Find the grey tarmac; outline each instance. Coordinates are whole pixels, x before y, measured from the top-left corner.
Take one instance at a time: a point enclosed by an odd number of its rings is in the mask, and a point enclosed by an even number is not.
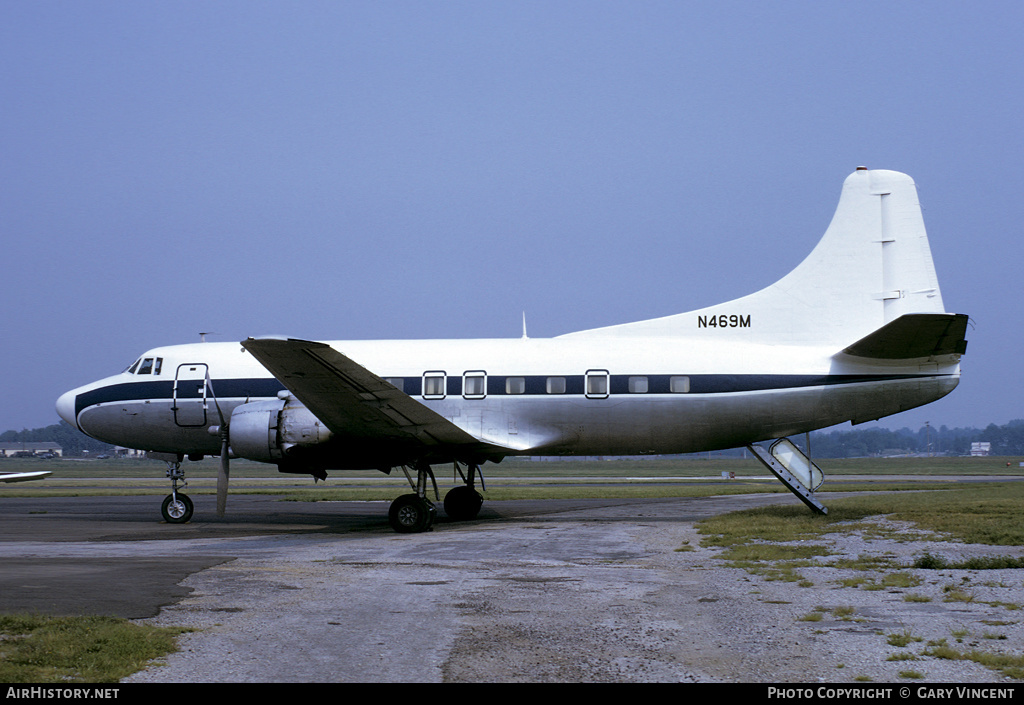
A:
[[[954,630],[980,635],[984,622],[1014,616],[993,604],[1023,597],[1017,576],[986,576],[1006,589],[975,587],[979,599],[972,604],[942,602],[940,581],[915,589],[936,594],[929,602],[906,602],[901,591],[870,591],[838,587],[839,568],[805,568],[813,587],[763,579],[718,561],[715,550],[701,547],[693,522],[721,512],[771,503],[798,503],[792,496],[776,494],[688,499],[489,502],[476,522],[450,523],[442,515],[431,533],[397,535],[387,526],[385,502],[296,503],[263,496],[232,495],[227,518],[214,517],[213,496],[196,496],[196,521],[179,527],[154,521],[154,497],[104,498],[0,499],[0,560],[20,567],[0,584],[0,611],[23,610],[24,594],[34,594],[52,609],[80,614],[85,603],[73,594],[126,593],[120,604],[108,603],[106,609],[155,624],[190,627],[177,653],[126,680],[130,682],[848,682],[861,675],[877,682],[900,680],[900,669],[917,668],[931,682],[994,682],[1000,676],[971,662],[925,659],[908,664],[887,659],[900,649],[887,644],[885,633],[909,631],[925,639],[948,638]],[[922,535],[919,542],[889,541],[869,534],[829,538],[836,550],[853,557],[875,551],[908,556],[913,551],[976,553],[979,547],[957,547]],[[1008,644],[1021,644],[1023,627],[1004,626]],[[811,623],[802,618],[818,606],[827,609],[824,620]],[[950,570],[947,581],[964,579]]]

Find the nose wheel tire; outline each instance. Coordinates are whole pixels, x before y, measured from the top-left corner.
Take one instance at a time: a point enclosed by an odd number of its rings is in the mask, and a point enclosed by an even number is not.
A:
[[[399,497],[392,503],[389,512],[389,522],[395,531],[401,533],[417,533],[427,531],[432,527],[437,513],[434,505],[416,494],[407,494]]]
[[[189,521],[193,514],[194,506],[192,500],[187,496],[181,493],[168,495],[164,500],[161,507],[161,512],[164,519],[167,523],[185,523]]]

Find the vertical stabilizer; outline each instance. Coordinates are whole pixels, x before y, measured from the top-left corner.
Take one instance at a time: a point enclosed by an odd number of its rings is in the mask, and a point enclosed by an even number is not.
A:
[[[821,240],[805,260],[786,276],[761,291],[732,301],[678,315],[592,330],[570,335],[628,335],[651,336],[680,335],[772,343],[847,345],[907,313],[944,313],[944,309],[915,185],[910,177],[899,172],[859,168],[845,180],[835,215]]]

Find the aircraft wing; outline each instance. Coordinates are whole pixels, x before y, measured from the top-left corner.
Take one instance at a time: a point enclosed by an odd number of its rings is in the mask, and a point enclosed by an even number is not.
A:
[[[492,443],[484,444],[478,439],[325,343],[293,339],[251,338],[240,343],[301,402],[337,436],[358,440],[414,439],[425,446],[450,445],[485,445],[492,449],[502,447]]]
[[[34,472],[11,473],[0,473],[0,482],[21,482],[42,479],[51,474],[51,471],[32,471]]]

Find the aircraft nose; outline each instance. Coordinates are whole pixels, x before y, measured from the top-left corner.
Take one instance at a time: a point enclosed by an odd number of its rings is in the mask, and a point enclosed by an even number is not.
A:
[[[76,416],[76,403],[77,395],[74,390],[65,393],[59,397],[56,403],[56,409],[61,418],[74,427],[78,428]]]

